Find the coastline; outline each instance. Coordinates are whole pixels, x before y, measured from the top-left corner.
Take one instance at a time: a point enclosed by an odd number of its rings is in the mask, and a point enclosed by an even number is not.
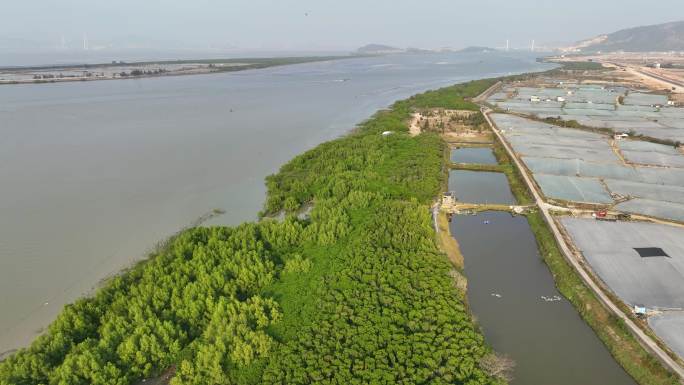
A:
[[[342,138],[322,144],[302,155],[308,157],[337,145],[356,147],[355,143],[365,142],[373,148],[373,153],[381,154],[384,148],[390,151],[398,151],[396,157],[380,157],[377,161],[387,162],[385,174],[381,177],[382,183],[376,186],[369,185],[351,196],[356,196],[355,200],[343,200],[342,206],[336,204],[341,211],[335,211],[322,216],[326,211],[333,208],[319,199],[309,219],[301,220],[291,217],[282,222],[266,221],[239,226],[235,228],[216,227],[208,228],[194,228],[181,233],[176,239],[146,260],[138,264],[130,270],[112,279],[92,297],[81,299],[74,304],[68,305],[56,321],[52,323],[45,333],[28,348],[18,351],[0,364],[0,376],[7,375],[9,379],[22,374],[14,370],[20,370],[20,364],[23,360],[41,352],[49,341],[62,330],[67,333],[75,333],[70,329],[79,325],[87,326],[90,331],[77,333],[86,335],[99,334],[99,322],[112,322],[112,317],[105,314],[125,310],[108,304],[109,298],[118,298],[122,301],[134,301],[124,308],[151,305],[136,302],[135,296],[130,290],[144,283],[139,280],[144,280],[148,273],[157,269],[170,268],[174,265],[171,261],[174,257],[172,251],[182,246],[196,235],[219,233],[231,234],[235,231],[242,232],[254,227],[265,236],[270,237],[264,231],[274,231],[279,234],[292,226],[303,227],[305,231],[296,238],[303,237],[301,241],[292,240],[295,246],[304,241],[301,246],[306,259],[302,261],[298,256],[292,263],[298,264],[304,273],[313,267],[311,274],[301,274],[297,276],[289,276],[283,272],[296,267],[289,267],[291,255],[285,253],[273,260],[267,255],[273,253],[278,256],[283,252],[278,245],[280,241],[269,240],[266,244],[275,245],[276,248],[259,258],[267,258],[265,266],[276,263],[267,269],[274,269],[273,276],[262,283],[255,282],[254,284],[264,286],[251,293],[269,298],[279,298],[293,288],[302,285],[321,285],[317,277],[329,276],[334,277],[349,267],[348,263],[339,264],[336,257],[327,262],[330,250],[344,250],[344,253],[352,253],[355,249],[352,245],[357,242],[354,237],[362,236],[366,237],[373,233],[366,230],[350,238],[356,226],[377,228],[378,223],[387,223],[389,219],[380,213],[386,211],[383,206],[393,207],[390,212],[400,209],[390,222],[395,230],[390,233],[396,233],[400,227],[404,230],[408,228],[415,232],[416,242],[400,243],[395,246],[405,253],[415,254],[415,258],[424,261],[425,265],[404,265],[404,258],[394,261],[398,269],[408,269],[404,274],[432,275],[436,271],[443,271],[445,274],[432,283],[433,287],[429,296],[425,296],[416,303],[417,299],[412,300],[412,307],[433,306],[443,307],[447,302],[453,305],[442,310],[446,319],[458,320],[458,324],[446,324],[432,332],[441,333],[453,333],[448,330],[455,328],[473,333],[473,339],[456,339],[451,342],[456,345],[470,346],[464,351],[473,351],[473,356],[465,355],[466,362],[476,361],[481,357],[487,354],[488,350],[475,330],[469,316],[461,315],[465,308],[458,304],[463,301],[464,295],[449,283],[452,279],[447,273],[451,268],[445,256],[436,249],[425,205],[434,199],[442,183],[443,173],[442,161],[443,155],[443,142],[434,135],[429,134],[414,138],[402,132],[406,127],[396,126],[395,119],[403,121],[411,105],[424,103],[437,104],[438,108],[441,102],[445,108],[452,107],[454,103],[458,104],[463,103],[462,95],[454,99],[449,97],[449,91],[480,84],[476,81],[459,86],[452,86],[445,90],[428,92],[427,94],[436,97],[414,96],[404,101],[395,102],[390,111],[380,112],[364,123],[356,130]],[[303,338],[302,342],[311,338],[306,335],[306,330],[297,325],[323,322],[322,316],[331,316],[335,313],[321,313],[314,310],[324,304],[313,305],[323,299],[315,294],[326,287],[322,285],[319,289],[307,291],[307,294],[290,295],[283,297],[294,303],[283,302],[279,305],[266,305],[282,307],[283,320],[277,321],[278,316],[272,320],[275,324],[275,329],[263,338],[273,338],[289,340],[291,345]],[[291,194],[286,191],[272,191],[276,187],[267,180],[269,188],[269,200],[266,211],[278,211],[284,207],[288,212],[309,202],[313,195],[308,198],[290,196],[286,198],[281,194]],[[123,364],[128,361],[120,361],[119,365],[132,365],[130,374],[140,379],[156,375],[167,369],[169,364],[180,363],[173,358],[177,353],[168,352],[172,354],[161,360],[155,360],[153,366],[139,373],[136,364]],[[90,306],[98,306],[97,314],[103,314],[101,319],[97,322],[75,323],[65,323],[61,320],[73,311],[77,317],[88,316],[80,313]],[[257,357],[248,358],[244,361],[247,366],[244,373],[262,373],[264,366],[252,367],[252,362],[265,359],[270,354],[287,355],[288,346],[284,344],[271,352],[256,353]],[[407,158],[407,154],[418,154],[425,177],[420,179],[420,187],[416,188],[410,175],[406,175],[404,170],[415,167],[415,160],[412,155]],[[65,369],[55,361],[45,372],[31,374],[39,377],[56,375]],[[200,334],[192,333],[196,343],[184,349],[192,349],[184,354],[196,355],[196,344],[212,343]],[[280,174],[289,181],[288,168],[299,164],[300,155],[282,168]],[[388,125],[399,131],[386,140],[380,134]],[[268,375],[282,375],[291,369],[278,370],[268,369]],[[275,364],[288,363],[295,364],[295,361],[284,358],[271,361]],[[329,221],[341,221],[338,225],[334,225],[332,234],[326,230]],[[443,354],[443,350],[432,347],[425,354]],[[343,194],[340,198],[349,195],[349,191],[334,189],[334,194]],[[483,379],[488,376],[478,369],[473,375]],[[156,279],[156,289],[165,292],[160,280]],[[411,296],[411,291],[405,293],[401,287],[396,295]],[[311,219],[316,223],[322,220],[320,229],[316,230],[317,226],[310,226]],[[381,191],[385,190],[394,191],[394,197],[386,196]],[[325,173],[311,174],[310,178],[327,177]],[[382,269],[376,270],[376,274],[396,274]],[[443,375],[450,375],[457,368],[449,367]],[[70,343],[63,348],[68,351],[77,346]],[[91,372],[81,374],[88,377],[98,375]],[[94,346],[88,349],[109,349],[104,346],[98,347]],[[336,181],[345,183],[346,177],[341,177]],[[438,300],[443,302],[428,305],[430,301]],[[362,292],[371,294],[373,290],[363,289]],[[361,182],[373,174],[357,179]],[[447,334],[449,339],[453,339],[456,334]],[[174,280],[173,285],[183,280],[179,278]],[[406,321],[410,318],[405,315],[400,317]],[[416,336],[408,335],[404,338],[419,338]],[[366,259],[360,259],[357,263],[365,263]],[[319,185],[312,180],[311,187]],[[383,307],[381,312],[385,312],[389,309]],[[408,360],[405,365],[414,365]],[[406,311],[397,307],[395,311]],[[424,251],[419,250],[432,244]],[[337,159],[331,166],[336,167]],[[402,221],[410,221],[402,226]],[[382,233],[376,237],[386,237]],[[416,248],[417,244],[422,244],[421,248]],[[421,301],[426,301],[426,305],[421,305]],[[368,326],[374,329],[381,326]],[[231,376],[238,375],[230,371]],[[474,90],[481,90],[478,85]],[[198,327],[205,327],[199,322]],[[348,373],[355,376],[359,373]],[[321,193],[310,191],[316,195]],[[427,279],[427,275],[419,280]],[[97,330],[89,329],[97,326]],[[449,354],[465,354],[454,352]],[[325,156],[319,161],[325,161]],[[191,366],[196,361],[190,361]],[[409,163],[414,166],[407,167]],[[406,215],[399,214],[403,211]],[[272,279],[278,279],[271,283]],[[400,344],[397,348],[405,345]],[[120,292],[123,297],[119,297]],[[298,304],[293,308],[293,304]]]
[[[394,114],[391,112],[379,113],[361,126],[365,130],[371,130],[370,132],[358,131],[349,134],[344,138],[331,142],[325,143],[296,158],[281,169],[282,178],[289,184],[291,183],[290,178],[295,175],[300,175],[296,172],[296,167],[302,166],[301,161],[302,157],[307,158],[313,157],[316,158],[319,151],[324,151],[319,148],[329,148],[333,142],[348,141],[352,141],[352,139],[363,139],[368,137],[368,140],[379,133],[382,129],[388,125],[394,125],[398,130],[400,126],[395,125],[399,121],[395,120],[403,115],[404,109],[411,105],[405,102],[407,101],[399,101],[392,106],[393,111],[396,108],[400,109],[400,113]],[[278,199],[271,202],[271,207],[267,207],[267,211],[275,212],[276,210],[285,208],[289,211],[294,208],[298,208],[314,199],[319,192],[315,191],[306,193],[302,196],[302,191],[297,192],[284,189],[281,183],[272,184],[273,180],[269,178],[269,198],[274,198],[273,191],[274,188]],[[294,285],[294,286],[298,287],[302,284],[294,278],[290,277],[281,282],[276,284],[276,288],[270,287],[265,289],[265,293],[280,292],[288,292],[288,290],[282,290],[282,286]],[[417,196],[419,202],[425,202],[415,207],[417,208],[415,209],[427,211],[428,203],[433,200],[437,192],[436,190],[431,192],[431,194],[423,194],[427,191],[423,191],[422,194]],[[281,331],[274,333],[281,338],[292,338],[292,331],[287,331],[289,327],[276,324],[275,328]],[[398,185],[388,191],[394,191],[393,194],[399,194],[399,196],[403,196],[407,193],[409,197],[413,194],[404,189],[404,187]],[[440,172],[445,173],[444,161],[445,163],[443,148],[440,152],[439,157],[441,159]],[[425,141],[434,139],[432,134],[420,135],[416,140]],[[321,259],[321,256],[311,258],[315,267],[321,264],[326,265]],[[289,326],[298,325],[298,321],[302,320],[297,317],[289,321],[285,321]],[[420,99],[415,96],[409,99],[416,103],[420,104]],[[144,261],[146,263],[141,263],[141,267],[137,267],[134,269],[143,269],[145,264],[149,261]],[[399,131],[396,137],[401,136],[403,141],[403,131]],[[258,370],[250,365],[248,372]],[[446,107],[454,108],[453,104],[445,103]],[[453,86],[451,87],[447,87],[447,89],[458,89],[458,86]],[[428,149],[435,145],[435,143],[429,144]],[[352,215],[350,214],[352,219],[358,220],[360,219],[354,219],[356,214]],[[287,308],[283,303],[284,308],[283,310],[287,313]],[[309,278],[307,285],[313,284],[312,283]],[[375,215],[381,214],[380,212],[374,211]],[[344,239],[348,235],[344,235],[339,239]],[[443,182],[441,182],[436,184],[443,186]],[[296,300],[293,305],[297,305],[299,304]],[[314,311],[314,309],[309,309],[308,312]],[[266,221],[266,223],[274,223],[271,221]],[[408,116],[404,116],[405,120],[407,120]],[[295,167],[295,169],[291,169],[288,167]],[[317,213],[312,216],[316,218]],[[447,257],[443,256],[445,262]],[[127,274],[137,274],[128,272]],[[431,167],[435,167],[434,163]],[[337,234],[334,238],[338,238]],[[162,254],[161,250],[158,254]],[[292,305],[290,305],[290,309],[292,309]],[[443,141],[441,146],[444,146]],[[308,316],[313,316],[312,313]],[[434,186],[430,188],[434,189]],[[306,195],[310,193],[312,195]],[[288,198],[294,198],[291,200]]]
[[[287,138],[295,138],[285,143],[279,141],[273,142],[263,141],[262,147],[271,157],[263,161],[249,163],[244,166],[253,175],[262,175],[248,179],[242,178],[244,171],[207,164],[208,168],[218,175],[222,175],[221,180],[216,182],[185,173],[185,165],[175,162],[162,173],[167,174],[177,173],[179,179],[197,186],[202,186],[218,184],[222,192],[218,194],[194,194],[196,203],[188,204],[183,198],[175,199],[176,193],[160,192],[160,198],[168,199],[173,198],[173,205],[159,214],[162,205],[148,200],[155,198],[149,194],[141,198],[147,199],[145,211],[123,215],[117,212],[105,214],[113,219],[112,223],[125,223],[127,215],[141,215],[138,225],[126,229],[109,225],[107,233],[100,227],[94,228],[80,224],[88,222],[79,220],[72,226],[61,227],[54,234],[66,242],[70,233],[79,233],[98,240],[103,239],[101,249],[89,250],[79,244],[73,248],[77,252],[62,258],[64,254],[62,244],[55,244],[51,251],[42,246],[44,237],[40,237],[26,245],[31,246],[32,256],[56,255],[52,260],[64,259],[65,263],[58,269],[42,269],[42,265],[37,265],[32,276],[43,274],[51,274],[55,279],[39,281],[45,286],[49,286],[56,289],[38,295],[22,290],[15,298],[14,294],[9,299],[18,303],[16,312],[11,311],[12,307],[6,308],[5,318],[9,321],[2,325],[2,330],[16,329],[0,335],[0,344],[7,348],[25,347],[52,322],[65,305],[73,302],[92,292],[93,287],[99,284],[100,279],[113,276],[123,268],[146,256],[156,243],[191,222],[196,216],[212,207],[224,207],[230,213],[222,219],[211,221],[212,224],[232,226],[256,218],[256,214],[263,206],[265,191],[263,177],[275,171],[289,159],[321,143],[346,134],[350,128],[368,118],[375,111],[386,108],[393,102],[421,92],[431,87],[435,88],[446,86],[454,82],[444,77],[450,74],[449,70],[441,70],[446,66],[437,66],[441,73],[429,76],[424,86],[415,86],[409,91],[398,88],[380,96],[369,94],[367,90],[375,88],[375,83],[365,83],[361,86],[356,82],[341,83],[333,82],[312,82],[313,87],[306,86],[307,91],[302,96],[307,97],[311,88],[324,90],[334,96],[337,89],[358,90],[364,94],[362,107],[351,106],[351,100],[343,95],[341,102],[348,102],[350,112],[341,117],[336,115],[330,117],[332,124],[328,127],[328,119],[321,117],[307,117],[305,121],[312,121],[303,128],[299,120],[289,119],[289,113],[281,113],[277,107],[273,114],[278,119],[264,117],[270,126],[287,128]],[[254,71],[236,76],[200,76],[182,81],[171,80],[167,81],[162,80],[140,83],[148,87],[176,90],[178,85],[198,84],[198,89],[212,91],[216,82],[228,85],[224,88],[231,88],[230,83],[252,83],[252,79],[273,79],[275,86],[270,88],[280,91],[289,89],[293,84],[289,77],[277,75],[283,72],[288,73],[293,72],[303,79],[318,78],[318,71],[308,71],[309,65],[304,67],[296,66],[276,70]],[[80,103],[79,95],[73,95],[75,90],[85,88],[94,90],[96,95],[103,96],[108,93],[111,85],[115,89],[121,87],[131,91],[134,97],[137,82],[107,84],[83,84],[83,87],[74,85],[42,88],[24,87],[17,87],[17,104],[21,105],[21,96],[36,92],[43,94],[47,103],[51,106],[50,99],[56,93],[75,98]],[[344,75],[331,74],[325,78],[335,79],[345,77],[353,77],[357,63],[332,62],[322,64],[323,72],[336,69],[344,71]],[[228,126],[233,120],[240,121],[248,110],[250,115],[257,113],[248,102],[245,106],[231,103],[236,113],[228,115],[226,110],[226,119],[223,123],[216,121],[217,125]],[[213,103],[216,98],[210,92],[198,99],[191,94],[186,96],[180,94],[171,98],[171,104],[176,106],[185,101],[192,104],[198,100],[208,100]],[[222,132],[231,130],[221,130],[220,134],[203,132],[203,136],[211,138],[213,143],[239,143],[234,134]],[[64,110],[83,117],[88,121],[91,116],[90,110],[95,106],[95,111],[99,109],[98,103],[87,102],[83,108],[66,106]],[[502,72],[501,67],[509,67],[503,64],[494,64],[492,70],[481,71],[476,69],[463,75],[464,81],[470,76],[481,77],[495,76]],[[114,132],[129,131],[128,117],[116,125],[110,122],[120,120],[114,117],[102,123],[102,128]],[[157,102],[151,103],[144,101],[139,105],[146,106],[139,115],[135,110],[132,111],[144,119],[153,119]],[[81,208],[76,199],[66,199],[63,207],[71,207],[71,201],[75,202],[75,209],[87,216],[90,209],[89,205]],[[391,62],[401,59],[400,57],[362,59],[362,63]],[[98,125],[97,120],[82,124],[82,138],[91,138],[89,126]],[[403,77],[412,76],[422,80],[424,75],[413,74],[411,69],[404,75],[397,73],[395,83],[404,84]],[[249,153],[234,152],[228,155],[220,155],[217,159],[229,159],[238,156],[242,159],[249,159]],[[539,67],[530,62],[520,61],[517,71],[529,71]],[[181,120],[181,124],[174,123],[169,128],[181,133],[192,123]],[[142,186],[148,191],[156,185],[152,183],[139,183],[133,180],[125,186]],[[68,128],[68,122],[61,122],[61,109],[53,123],[57,126]],[[10,232],[5,234],[23,233],[23,226],[17,227],[8,223]],[[10,240],[10,252],[14,246],[24,246],[23,238],[13,238],[18,241]],[[101,201],[107,207],[106,201],[112,199],[107,191],[97,191],[102,197]],[[413,56],[407,60],[409,69],[424,57]],[[18,259],[16,266],[22,267],[21,260],[23,253],[16,252],[8,256]],[[42,107],[35,108],[35,115],[55,113]],[[179,108],[174,108],[171,116],[185,117],[186,113]],[[11,88],[4,88],[4,95],[13,103],[12,96],[13,92]],[[197,143],[212,153],[214,144]],[[264,96],[268,103],[279,103],[276,97]],[[213,108],[209,109],[218,116],[223,116],[224,111]],[[225,185],[226,180],[241,182],[238,186]],[[141,172],[135,171],[130,175],[148,174],[146,167]],[[14,322],[21,317],[17,314],[26,314],[26,321]],[[123,213],[131,205],[121,201]],[[198,122],[200,127],[206,124],[213,125],[214,121]],[[248,127],[259,128],[259,123],[249,123]],[[63,98],[53,102],[61,108]],[[4,280],[6,287],[12,280],[11,276]],[[321,101],[322,106],[326,108],[331,103]],[[201,200],[204,196],[209,198],[205,205]],[[248,206],[243,209],[234,206],[234,204]],[[4,276],[8,276],[11,272],[6,269]],[[105,261],[106,265],[95,262],[100,260]],[[160,138],[166,144],[167,136]],[[41,168],[56,169],[47,165]],[[177,147],[171,140],[171,148]],[[61,270],[69,270],[66,276]],[[167,98],[166,92],[159,95]],[[49,227],[43,223],[38,227]],[[247,135],[247,142],[252,139]],[[166,223],[160,226],[159,221]],[[30,282],[23,278],[22,282]],[[101,210],[99,215],[105,215]],[[296,89],[302,88],[297,84]],[[101,267],[89,268],[96,265]],[[173,101],[178,98],[178,103]],[[84,264],[78,263],[85,260]],[[267,167],[262,166],[266,162]],[[69,291],[63,291],[66,287]]]

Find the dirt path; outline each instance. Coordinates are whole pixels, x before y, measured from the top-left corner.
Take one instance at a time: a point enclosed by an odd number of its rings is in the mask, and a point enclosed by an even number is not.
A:
[[[409,132],[412,137],[419,135],[422,131],[420,125],[421,120],[423,119],[423,115],[419,113],[414,113],[410,115],[412,116],[411,120],[409,124]]]

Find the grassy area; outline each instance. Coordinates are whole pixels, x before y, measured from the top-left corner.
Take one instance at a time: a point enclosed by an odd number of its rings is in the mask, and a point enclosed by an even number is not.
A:
[[[444,252],[455,267],[461,271],[464,267],[464,259],[457,241],[451,234],[450,231],[449,222],[446,214],[442,212],[439,212],[437,223],[439,231],[437,233],[439,248]]]
[[[505,167],[495,164],[486,164],[464,163],[450,163],[448,167],[452,169],[463,170],[478,171],[501,172],[505,172]]]
[[[561,127],[570,128],[591,132],[596,133],[608,135],[612,135],[613,133],[612,129],[605,127],[596,127],[586,126],[581,124],[575,120],[566,120],[556,117],[549,117],[542,119],[532,116],[530,120],[535,120],[537,121],[554,125]]]
[[[496,83],[499,79],[483,79],[447,87],[429,93],[412,97],[407,100],[414,108],[439,108],[455,110],[479,111],[479,106],[470,100],[480,94]]]
[[[581,61],[565,61],[558,64],[562,64],[561,70],[568,71],[595,71],[612,70],[609,68],[605,68],[602,64],[597,62]]]

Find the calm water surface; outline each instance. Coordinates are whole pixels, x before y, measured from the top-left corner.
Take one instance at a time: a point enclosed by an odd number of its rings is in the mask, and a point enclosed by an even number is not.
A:
[[[631,385],[635,383],[615,361],[605,347],[568,301],[557,291],[551,274],[539,255],[535,239],[525,217],[513,217],[510,213],[496,212],[485,212],[474,216],[454,216],[450,228],[459,243],[465,259],[465,272],[468,279],[468,297],[472,312],[482,327],[486,340],[496,351],[511,356],[517,363],[512,384],[529,385]]]
[[[0,353],[26,344],[69,302],[90,291],[100,281],[145,255],[155,244],[216,207],[228,211],[211,222],[215,224],[235,224],[255,218],[264,201],[264,177],[297,154],[322,142],[342,135],[379,108],[424,90],[472,79],[545,69],[531,57],[488,55],[438,54],[393,56],[314,63],[235,73],[114,81],[0,86],[0,335]]]
[[[456,148],[451,151],[451,161],[455,163],[464,163],[487,164],[498,164],[491,147],[475,147],[473,148]]]
[[[515,204],[516,201],[510,190],[505,173],[462,170],[450,170],[448,185],[449,191],[455,192],[456,198],[460,201],[468,203],[497,204]]]

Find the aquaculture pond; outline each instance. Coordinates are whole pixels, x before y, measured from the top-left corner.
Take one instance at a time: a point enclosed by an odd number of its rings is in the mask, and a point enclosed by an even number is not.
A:
[[[514,216],[505,212],[485,212],[472,216],[454,216],[450,226],[452,233],[458,241],[465,259],[465,272],[468,279],[468,297],[472,312],[482,328],[487,341],[496,351],[512,358],[517,363],[512,384],[541,385],[545,384],[566,385],[584,385],[635,384],[632,380],[616,362],[602,343],[567,300],[557,291],[551,274],[539,254],[533,234],[524,216]]]
[[[491,147],[465,147],[461,148],[455,148],[451,150],[451,162],[456,163],[464,163],[487,164],[489,165],[498,163],[497,162]]]
[[[512,194],[509,187],[507,178],[505,173],[462,170],[451,170],[449,174],[449,181],[448,185],[449,191],[454,192],[458,201],[470,203],[493,204],[516,204],[515,198]]]

